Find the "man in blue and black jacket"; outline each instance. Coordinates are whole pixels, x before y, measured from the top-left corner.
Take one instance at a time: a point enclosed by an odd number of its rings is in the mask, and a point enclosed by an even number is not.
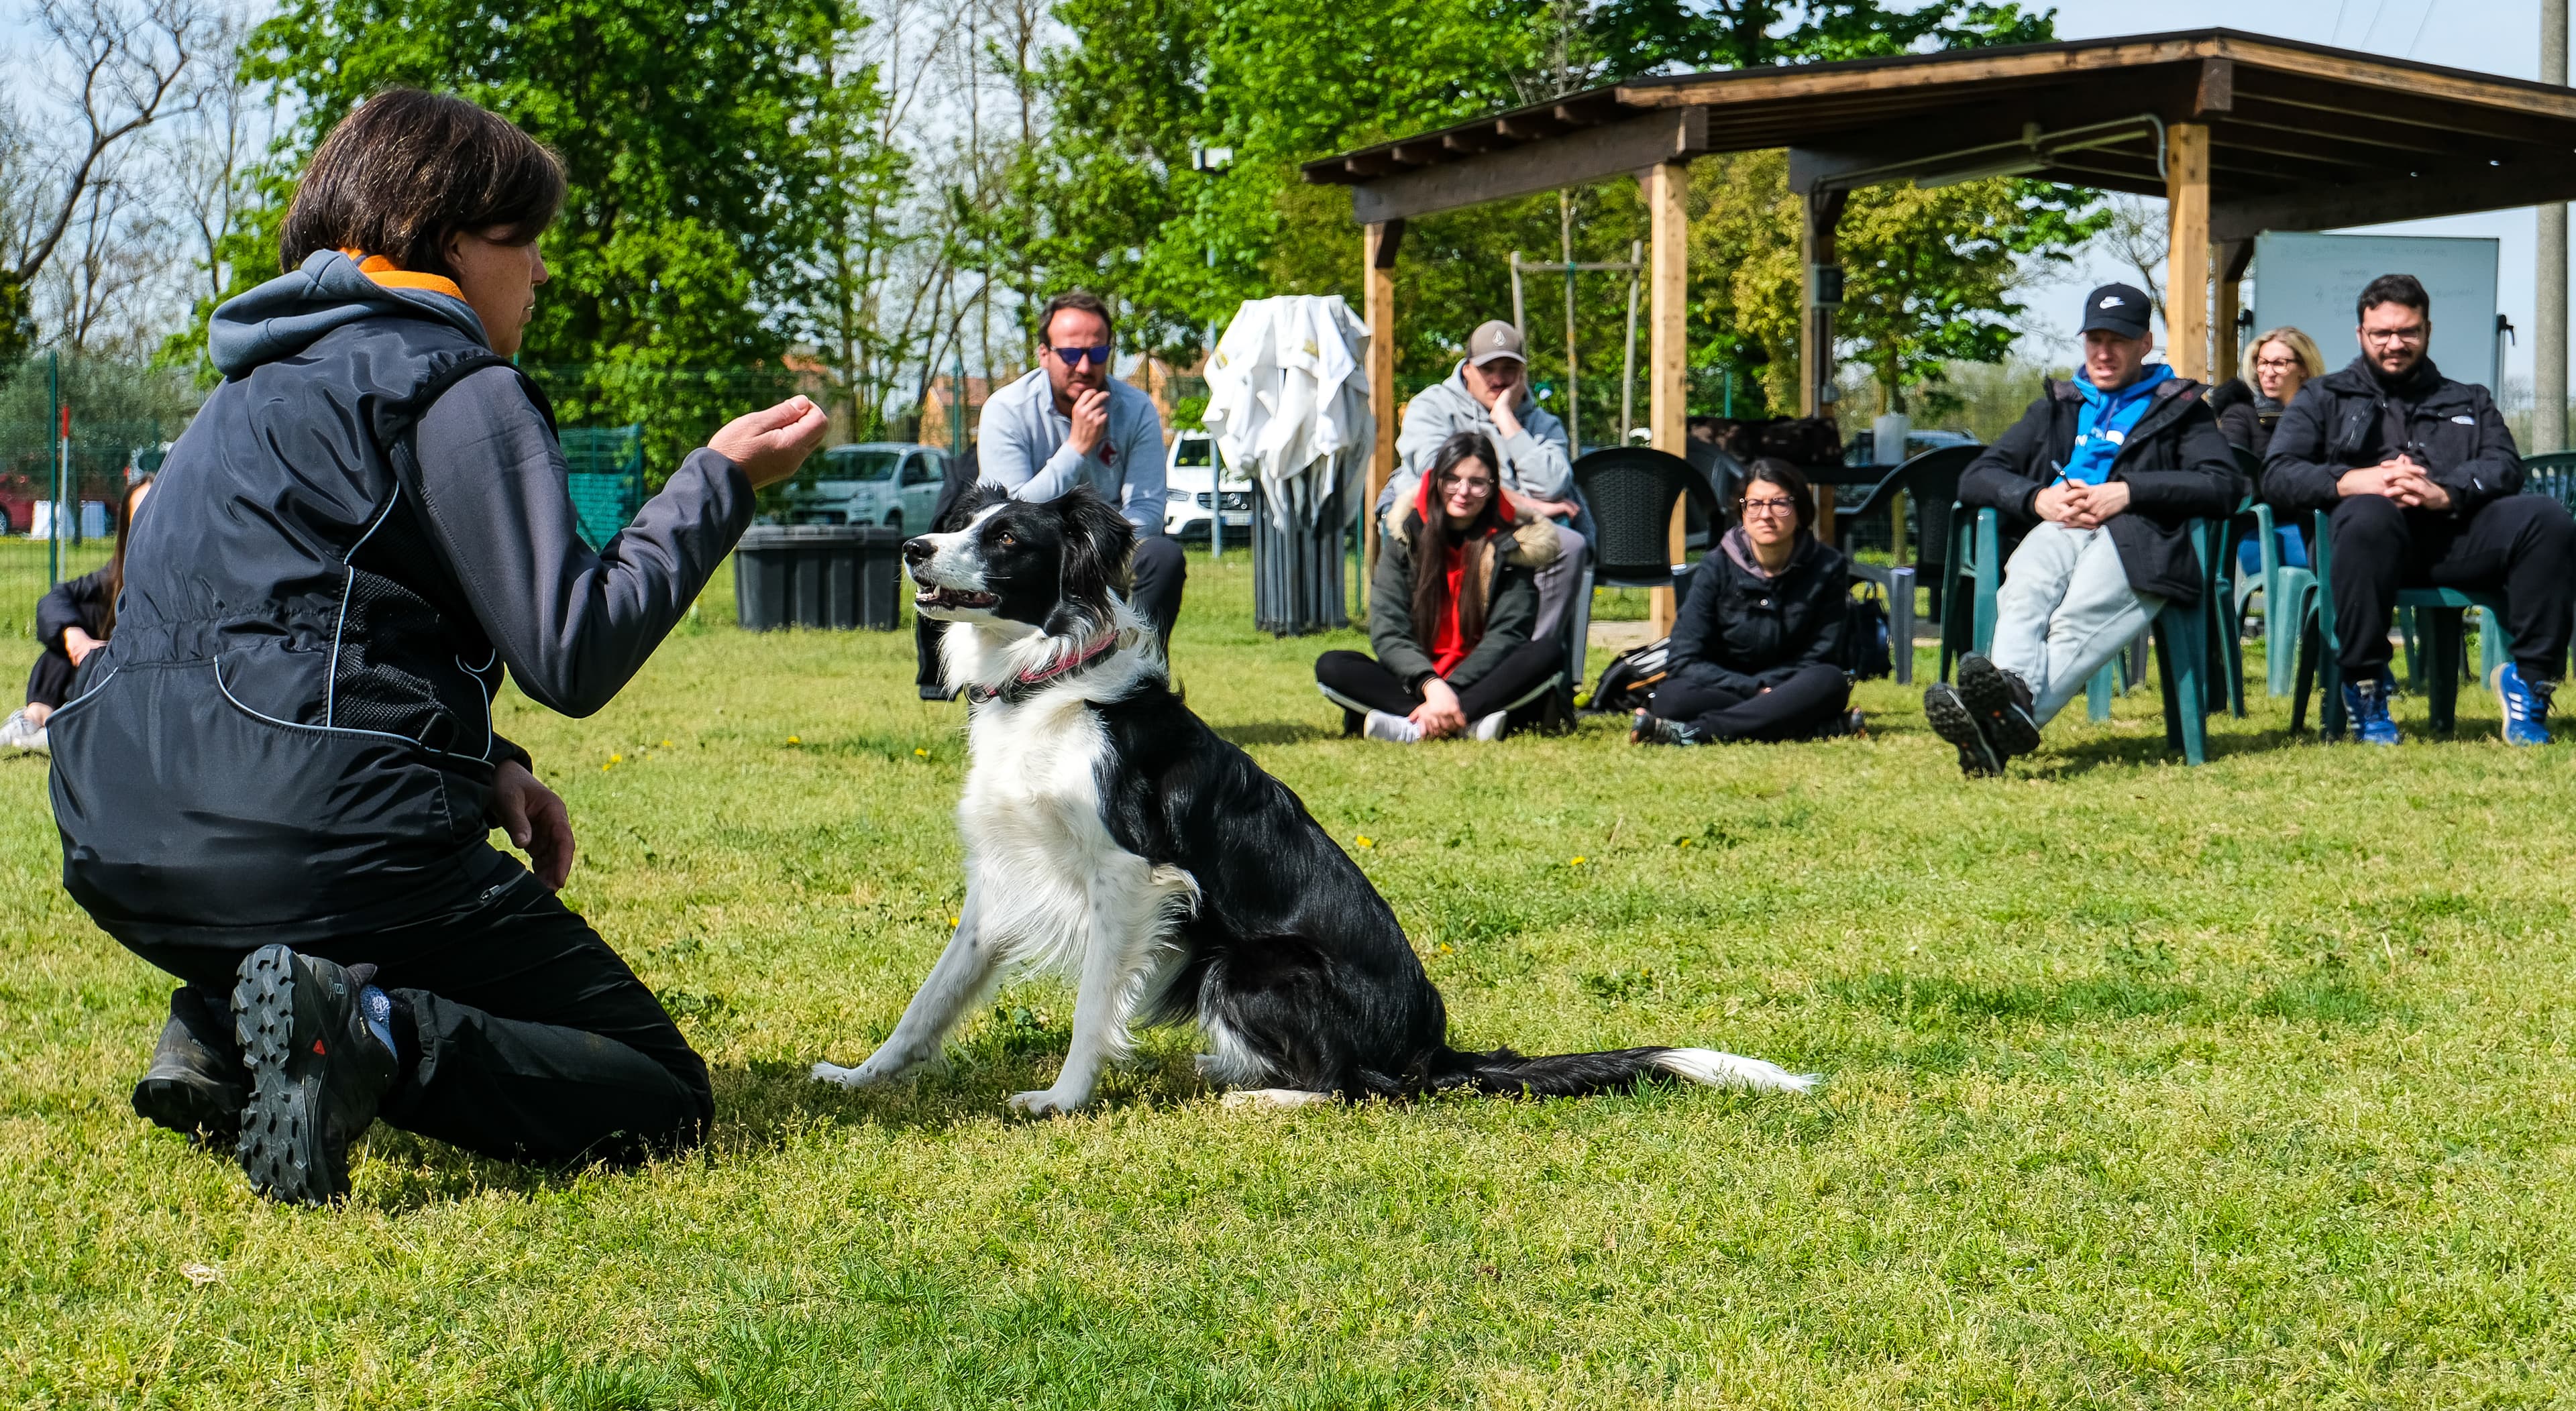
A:
[[[2426,355],[2431,329],[2428,294],[2413,276],[2392,273],[2372,281],[2358,299],[2360,356],[2338,372],[2309,380],[2284,411],[2266,451],[2264,499],[2287,516],[2326,511],[2344,702],[2359,741],[2388,746],[2400,741],[2389,711],[2392,618],[2400,587],[2436,585],[2501,593],[2513,658],[2492,679],[2503,709],[2503,737],[2512,744],[2547,743],[2546,712],[2567,657],[2576,591],[2576,519],[2552,497],[2519,494],[2524,476],[2512,437],[2486,388],[2445,378]]]
[[[2019,542],[2005,565],[1990,656],[1971,654],[1959,662],[1957,687],[1936,683],[1925,692],[1926,717],[1937,734],[1957,747],[1964,773],[1997,774],[2010,757],[2036,749],[2042,727],[2084,688],[2088,679],[2150,624],[2166,602],[2195,603],[2204,590],[2204,570],[2187,530],[2188,519],[2232,513],[2243,492],[2230,449],[2205,401],[2206,386],[2144,361],[2153,347],[2148,296],[2130,286],[2113,283],[2088,294],[2082,328],[2086,360],[2078,379],[2050,382],[2018,423],[1968,467],[1957,489],[1962,505],[1995,508]]]

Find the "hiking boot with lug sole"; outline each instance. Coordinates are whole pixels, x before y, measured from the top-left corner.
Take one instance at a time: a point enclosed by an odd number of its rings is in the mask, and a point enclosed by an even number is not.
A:
[[[2546,745],[2553,739],[2545,723],[2556,684],[2548,682],[2526,683],[2515,663],[2506,663],[2496,670],[2490,684],[2499,697],[2503,715],[2501,733],[2505,742],[2514,745]]]
[[[250,1071],[251,1097],[242,1115],[237,1156],[255,1191],[280,1202],[321,1206],[349,1192],[347,1146],[371,1124],[398,1071],[396,1055],[370,1031],[360,992],[365,979],[328,960],[298,954],[283,944],[272,944],[254,952],[240,964],[232,1003],[236,1032]]]
[[[1961,658],[1957,670],[1957,693],[1968,710],[1977,717],[1999,756],[2007,757],[2035,752],[2040,742],[2040,731],[2031,714],[2032,692],[2019,677],[1998,667],[1982,655],[1970,654]]]
[[[1630,739],[1632,743],[1688,746],[1700,743],[1699,737],[1684,723],[1660,718],[1640,710],[1633,718]]]
[[[1924,708],[1927,722],[1938,737],[1957,747],[1962,772],[1971,777],[2001,774],[2003,762],[1975,716],[1963,702],[1958,692],[1945,683],[1936,682],[1925,689]]]
[[[170,1014],[147,1071],[132,1093],[132,1104],[139,1117],[209,1145],[230,1145],[237,1140],[242,1112],[251,1097],[248,1075],[228,1018],[194,988],[182,987],[172,993]]]
[[[2342,689],[2345,708],[2354,739],[2359,743],[2376,746],[2395,746],[2401,743],[2401,736],[2390,715],[2389,702],[2394,690],[2393,675],[2383,670],[2376,680],[2368,682],[2345,682]]]

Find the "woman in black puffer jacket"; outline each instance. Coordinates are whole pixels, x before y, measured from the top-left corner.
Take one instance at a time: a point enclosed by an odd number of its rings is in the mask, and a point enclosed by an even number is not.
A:
[[[1850,684],[1846,670],[1849,605],[1846,560],[1807,530],[1815,499],[1802,474],[1780,459],[1755,460],[1737,503],[1739,523],[1699,565],[1670,637],[1666,680],[1635,718],[1631,741],[1676,744],[1746,740],[1781,741],[1860,732],[1858,712],[1847,712]]]

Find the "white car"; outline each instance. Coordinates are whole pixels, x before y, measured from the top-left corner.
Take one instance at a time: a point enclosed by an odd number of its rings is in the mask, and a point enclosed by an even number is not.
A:
[[[927,530],[945,477],[945,451],[910,443],[879,442],[834,446],[823,452],[818,478],[792,492],[789,515],[793,522],[811,524],[875,524],[897,529]]]
[[[1249,478],[1230,473],[1220,475],[1212,439],[1204,430],[1188,429],[1176,432],[1166,453],[1167,503],[1165,533],[1173,537],[1207,537],[1212,516],[1220,514],[1229,538],[1247,543],[1251,519],[1253,485]]]

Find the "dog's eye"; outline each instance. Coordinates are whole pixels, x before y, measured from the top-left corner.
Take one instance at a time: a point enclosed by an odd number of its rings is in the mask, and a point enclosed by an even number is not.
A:
[[[997,537],[997,545],[1004,548],[1015,547],[1017,543],[1016,537],[1008,532],[1002,532]]]

